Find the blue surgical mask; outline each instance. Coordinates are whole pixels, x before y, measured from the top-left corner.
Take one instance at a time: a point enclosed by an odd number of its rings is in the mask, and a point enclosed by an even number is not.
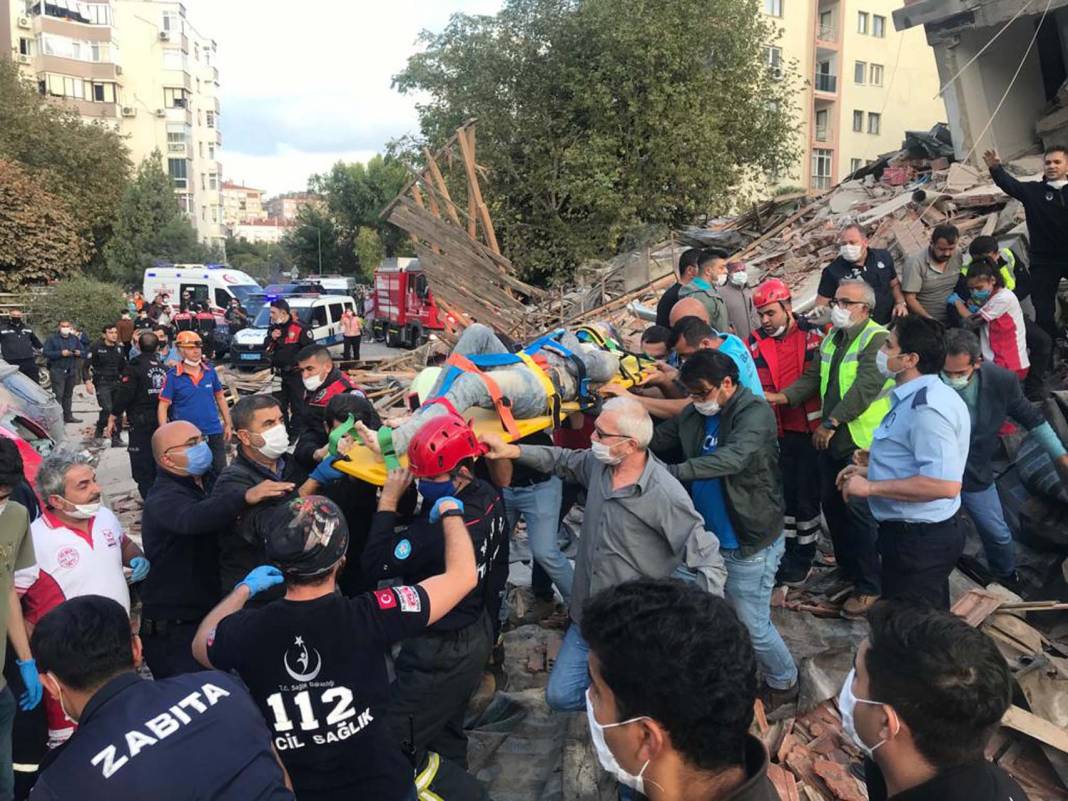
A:
[[[988,300],[992,294],[991,290],[973,290],[970,292],[972,299],[981,304]]]
[[[201,442],[186,450],[187,465],[185,469],[190,475],[197,476],[202,476],[209,470],[213,462],[213,454],[207,442]]]
[[[417,489],[424,501],[424,509],[428,508],[441,498],[452,495],[455,491],[454,482],[450,479],[442,481],[431,481],[424,479],[420,479],[417,483]]]

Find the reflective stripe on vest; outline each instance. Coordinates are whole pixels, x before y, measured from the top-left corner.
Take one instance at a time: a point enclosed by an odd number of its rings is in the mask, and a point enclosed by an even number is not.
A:
[[[859,417],[846,424],[853,441],[858,448],[869,449],[873,439],[873,434],[890,408],[889,393],[895,383],[891,380],[887,380],[882,392]],[[888,332],[886,328],[869,319],[864,329],[856,336],[843,356],[838,369],[838,384],[840,397],[844,397],[855,381],[857,375],[860,352],[866,348],[876,334]],[[820,397],[825,399],[829,381],[831,364],[837,348],[833,333],[825,338],[820,351]]]
[[[1006,247],[1001,249],[999,252],[1000,257],[1004,264],[1000,266],[1000,273],[1006,288],[1012,292],[1015,288],[1016,284],[1015,275],[1016,259],[1015,255],[1011,249]],[[961,275],[966,277],[968,269],[973,261],[970,255],[964,257]]]

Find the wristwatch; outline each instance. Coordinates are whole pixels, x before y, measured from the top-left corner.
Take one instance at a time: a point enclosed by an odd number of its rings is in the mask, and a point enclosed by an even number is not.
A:
[[[457,508],[458,509],[451,509],[440,513],[441,520],[448,517],[458,517],[462,518],[464,513],[462,510]]]
[[[827,420],[822,421],[821,426],[826,429],[832,431],[836,431],[840,424],[836,422],[834,422],[830,419],[825,419]]]

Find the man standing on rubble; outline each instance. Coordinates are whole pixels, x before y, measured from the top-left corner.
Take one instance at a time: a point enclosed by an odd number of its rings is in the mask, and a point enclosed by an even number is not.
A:
[[[878,353],[879,372],[896,383],[891,393],[891,407],[874,433],[867,466],[852,465],[844,468],[838,480],[844,499],[866,498],[877,522],[883,596],[948,609],[950,600],[948,578],[962,552],[964,539],[958,516],[965,464],[970,442],[971,424],[969,412],[961,397],[938,378],[945,361],[944,327],[935,321],[912,315],[898,322]]]
[[[849,278],[863,280],[871,286],[875,294],[875,305],[870,316],[877,324],[888,325],[892,318],[907,315],[908,309],[891,254],[886,250],[871,248],[867,236],[858,224],[849,224],[839,232],[839,256],[823,270],[817,291],[816,306],[829,306],[840,282]]]
[[[669,320],[671,310],[678,301],[681,289],[693,281],[698,274],[698,261],[702,251],[697,248],[691,248],[681,254],[678,265],[677,282],[668,288],[658,302],[656,313],[656,324],[661,326],[670,328],[671,324]]]
[[[860,279],[844,279],[837,287],[831,313],[833,330],[822,342],[819,359],[810,361],[800,378],[780,392],[767,393],[768,402],[798,407],[818,396],[821,401],[822,421],[812,436],[813,447],[818,451],[822,509],[834,547],[836,560],[845,578],[853,583],[853,591],[843,605],[842,615],[860,619],[880,595],[880,572],[877,548],[878,527],[865,500],[856,497],[847,503],[837,489],[836,479],[840,471],[852,462],[855,451],[871,447],[873,434],[889,408],[889,401],[884,395],[892,385],[877,367],[877,355],[888,334],[887,329],[871,320],[870,313],[877,303],[871,285]]]
[[[726,332],[730,330],[731,324],[727,307],[719,289],[726,285],[728,279],[727,252],[716,249],[709,249],[701,252],[697,267],[698,275],[679,290],[679,300],[692,297],[702,303],[708,311],[709,321],[715,330]]]
[[[960,278],[962,257],[957,251],[959,233],[955,225],[943,224],[935,227],[932,233],[929,248],[911,256],[905,262],[902,278],[902,289],[910,313],[934,319],[945,325],[949,319],[949,307],[947,300],[954,291]]]
[[[1068,147],[1052,146],[1044,153],[1044,177],[1042,181],[1020,182],[1006,170],[996,150],[989,150],[983,156],[992,178],[999,188],[1022,203],[1026,214],[1031,262],[1031,296],[1038,325],[1056,340],[1059,333],[1056,317],[1057,291],[1060,279],[1068,277]]]

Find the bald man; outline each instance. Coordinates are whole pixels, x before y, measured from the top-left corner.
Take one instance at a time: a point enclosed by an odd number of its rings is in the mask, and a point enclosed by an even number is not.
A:
[[[200,620],[221,599],[217,544],[220,532],[231,529],[245,509],[267,499],[281,496],[293,489],[293,484],[266,480],[249,489],[216,495],[209,494],[214,484],[211,449],[201,431],[189,421],[174,421],[158,427],[151,439],[152,452],[157,466],[157,479],[146,496],[142,522],[144,550],[159,559],[159,574],[142,584],[143,613],[140,633],[145,660],[156,679],[204,669],[192,658],[191,643]]]
[[[706,323],[710,324],[710,320],[707,308],[698,299],[690,297],[680,300],[673,306],[669,315],[669,326],[673,329],[680,320],[686,317],[693,316],[697,317]]]

